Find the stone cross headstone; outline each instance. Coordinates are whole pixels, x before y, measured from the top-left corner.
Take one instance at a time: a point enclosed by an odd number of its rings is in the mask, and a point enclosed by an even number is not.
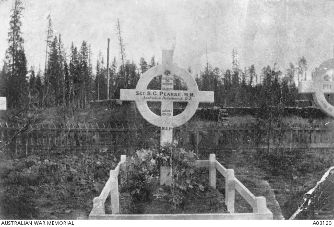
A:
[[[123,100],[135,101],[137,107],[143,118],[152,124],[161,128],[160,145],[164,145],[173,142],[173,128],[180,126],[187,122],[195,113],[200,102],[214,102],[214,93],[210,91],[199,91],[195,79],[185,70],[179,67],[173,63],[173,54],[174,50],[162,50],[162,64],[154,67],[144,73],[139,80],[135,89],[121,89],[120,94],[120,99]],[[187,102],[187,106],[183,112],[173,117],[173,102]],[[150,90],[146,88],[154,78],[161,75],[161,90]],[[153,102],[161,102],[161,116],[157,115],[150,110],[147,103],[148,101]],[[187,90],[174,90],[174,76],[180,77],[185,83],[187,87]]]
[[[333,69],[329,69],[324,72],[326,73],[315,74],[312,81],[301,81],[299,84],[299,93],[312,93],[314,99],[316,103],[321,109],[323,111],[327,114],[332,117],[334,117],[334,106],[331,105],[326,99],[325,94],[327,94],[334,93],[334,71]]]
[[[7,108],[7,104],[6,97],[0,97],[0,110],[6,110]]]

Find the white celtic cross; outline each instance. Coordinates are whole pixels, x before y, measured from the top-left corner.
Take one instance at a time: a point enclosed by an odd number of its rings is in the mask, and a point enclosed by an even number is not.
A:
[[[312,93],[315,101],[318,106],[327,114],[333,117],[334,117],[334,108],[326,99],[325,94],[334,93],[334,69],[329,69],[331,70],[326,70],[326,72],[325,73],[315,74],[312,81],[301,81],[299,84],[299,93]]]
[[[185,70],[180,68],[172,62],[174,50],[162,50],[162,65],[158,65],[150,69],[143,74],[139,80],[135,89],[121,89],[120,94],[120,99],[123,100],[135,101],[138,109],[142,116],[150,123],[161,128],[160,145],[162,145],[173,142],[173,128],[180,126],[188,121],[195,113],[200,102],[214,102],[214,93],[210,91],[199,91],[195,79]],[[147,87],[152,79],[160,75],[162,76],[161,83],[161,90],[148,90]],[[187,102],[187,106],[183,112],[173,117],[173,102]],[[148,101],[155,102],[161,102],[161,116],[157,115],[150,110],[147,104]],[[174,76],[180,77],[186,84],[188,90],[174,90]]]

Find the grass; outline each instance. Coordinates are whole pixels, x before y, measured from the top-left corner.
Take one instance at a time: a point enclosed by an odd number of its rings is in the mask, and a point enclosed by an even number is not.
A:
[[[226,153],[227,151],[222,151],[217,155],[218,161],[235,169],[236,177],[252,192],[257,196],[267,196],[267,201],[270,200],[269,190],[274,194],[275,198],[278,202],[283,216],[287,219],[295,212],[303,200],[303,195],[308,191],[315,186],[316,182],[320,180],[321,176],[325,173],[330,166],[334,165],[334,156],[333,152],[327,151],[299,151],[303,154],[299,156],[290,164],[291,168],[283,167],[278,162],[276,165],[267,163],[265,156],[260,158],[255,150],[235,150],[233,156]],[[276,216],[279,215],[280,211],[269,203],[269,207]],[[265,184],[268,183],[270,188],[266,189]],[[298,151],[293,151],[297,153]]]
[[[92,199],[99,194],[108,178],[109,170],[115,167],[117,160],[116,155],[111,155],[110,151],[95,150],[90,152],[79,152],[75,153],[68,151],[62,154],[56,153],[51,153],[47,155],[41,156],[32,155],[25,158],[15,159],[10,159],[2,154],[0,166],[0,204],[1,208],[0,219],[68,219],[87,218],[92,206]]]
[[[88,153],[79,152],[53,153],[46,155],[33,156],[13,160],[2,155],[0,159],[0,219],[74,219],[87,217],[92,207],[92,199],[99,194],[107,179],[109,170],[113,168],[121,154],[111,155],[111,149],[104,153],[102,148]],[[288,219],[295,211],[302,200],[303,194],[313,187],[327,169],[334,164],[334,152],[330,150],[293,150],[288,153],[275,152],[269,156],[263,156],[262,151],[250,150],[236,150],[216,151],[217,159],[226,167],[235,169],[236,177],[252,192],[257,196],[266,195],[268,199],[275,196],[280,206],[281,212],[275,205],[271,204],[271,209],[278,216],[280,212]],[[105,109],[100,108],[97,115],[90,111],[76,114],[68,121],[79,122],[90,122],[113,121]],[[306,119],[293,117],[282,119],[288,126],[301,125],[310,126],[317,124],[331,126],[333,121],[328,119],[310,121]],[[197,119],[193,119],[186,124],[191,129],[199,128],[226,127],[217,124],[217,122],[201,121]],[[153,207],[153,211],[165,210],[172,210],[165,202],[156,200],[139,206],[145,207],[146,212],[151,212],[149,207]],[[237,127],[246,123],[253,123],[256,119],[251,116],[231,117],[227,122],[233,127]],[[61,116],[56,109],[49,109],[43,113],[44,123],[61,121]],[[249,207],[241,198],[237,197],[237,211],[249,211]],[[189,204],[189,209],[180,212],[198,212],[202,204]],[[220,194],[224,192],[224,178],[218,181]],[[211,210],[208,206],[204,205],[204,209]],[[215,192],[210,192],[207,196],[212,196]],[[118,113],[122,116],[122,110]],[[197,202],[195,198],[190,200]],[[276,162],[272,161],[277,158]],[[157,204],[161,204],[160,208]]]

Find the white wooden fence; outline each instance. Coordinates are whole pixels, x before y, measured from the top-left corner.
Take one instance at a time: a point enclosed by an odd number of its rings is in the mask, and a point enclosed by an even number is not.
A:
[[[121,168],[125,167],[126,158],[125,154],[121,156],[121,160],[115,169],[110,171],[110,176],[101,193],[99,196],[93,199],[93,208],[90,213],[89,219],[110,219],[114,220],[121,219],[133,220],[142,219],[153,219],[164,220],[169,219],[176,220],[191,219],[198,220],[207,219],[244,220],[273,220],[273,213],[267,208],[265,197],[256,197],[235,177],[233,169],[227,169],[218,162],[215,157],[215,154],[211,154],[209,160],[198,160],[196,164],[197,167],[205,167],[209,168],[209,184],[212,188],[216,188],[216,177],[217,171],[225,177],[225,202],[229,213],[217,213],[195,214],[120,214],[119,203],[118,176]],[[237,191],[248,203],[253,209],[253,213],[235,213],[235,191]],[[105,201],[110,194],[111,208],[113,214],[105,214]]]

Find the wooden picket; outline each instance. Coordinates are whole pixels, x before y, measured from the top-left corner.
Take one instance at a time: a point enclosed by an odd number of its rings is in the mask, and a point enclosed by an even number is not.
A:
[[[123,148],[128,149],[137,148],[138,140],[136,140],[134,135],[142,133],[143,128],[136,127],[135,125],[113,124],[115,125],[93,124],[69,124],[60,126],[54,125],[37,125],[27,132],[18,133],[25,125],[12,125],[5,123],[0,125],[0,137],[1,143],[8,143],[10,152],[20,155],[25,155],[40,151],[61,150],[89,150],[104,147],[109,147],[118,150]],[[182,127],[178,130],[183,132],[183,137],[194,135],[194,143],[191,145],[198,155],[202,151],[210,150],[249,149],[268,149],[267,132],[265,129],[256,129],[251,125],[243,125],[239,127],[208,127],[205,129],[198,129],[194,132],[186,127]],[[301,149],[329,149],[334,148],[334,132],[326,127],[315,126],[313,127],[294,127],[282,129],[277,128],[272,130],[270,135],[269,148]],[[185,141],[190,141],[190,138],[181,138]]]

